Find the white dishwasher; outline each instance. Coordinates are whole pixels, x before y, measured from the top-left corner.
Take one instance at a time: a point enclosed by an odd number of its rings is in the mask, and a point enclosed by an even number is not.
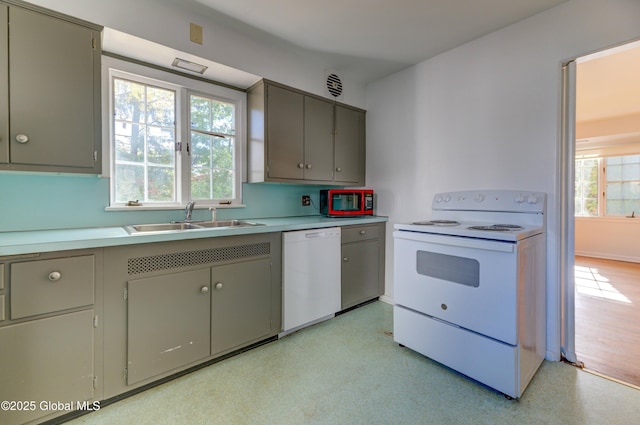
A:
[[[337,227],[299,231],[283,232],[283,331],[280,336],[288,334],[301,328],[333,317],[341,308],[341,229]]]

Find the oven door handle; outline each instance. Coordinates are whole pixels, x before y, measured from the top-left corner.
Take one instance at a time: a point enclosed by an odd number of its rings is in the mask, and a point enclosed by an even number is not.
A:
[[[471,238],[432,234],[408,231],[397,230],[393,232],[394,239],[402,239],[411,241],[431,243],[433,244],[453,246],[474,249],[487,250],[503,252],[515,252],[515,243],[506,241],[502,242]]]

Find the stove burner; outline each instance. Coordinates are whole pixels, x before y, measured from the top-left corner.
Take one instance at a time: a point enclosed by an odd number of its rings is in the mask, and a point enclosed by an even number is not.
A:
[[[524,228],[518,225],[502,224],[495,224],[493,225],[487,225],[471,226],[467,228],[471,230],[496,231],[509,231],[520,230]]]
[[[523,229],[523,226],[511,224],[496,224],[493,226],[504,228],[515,230],[519,230]]]
[[[456,226],[460,224],[459,222],[451,220],[429,220],[427,221],[417,221],[412,223],[412,224],[419,225],[427,225],[446,226]]]

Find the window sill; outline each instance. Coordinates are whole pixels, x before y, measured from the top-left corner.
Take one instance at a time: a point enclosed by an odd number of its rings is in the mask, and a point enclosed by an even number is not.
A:
[[[186,206],[174,205],[176,206],[167,206],[141,205],[139,206],[109,206],[105,207],[105,211],[157,211],[180,210],[184,210]],[[193,210],[207,210],[210,208],[214,207],[217,209],[225,209],[244,208],[247,206],[245,204],[215,205],[202,205],[198,206],[197,203]]]

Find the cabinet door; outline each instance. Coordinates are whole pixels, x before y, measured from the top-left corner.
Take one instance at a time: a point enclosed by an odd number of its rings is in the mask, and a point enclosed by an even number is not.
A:
[[[304,159],[303,142],[304,138],[303,119],[303,104],[304,96],[299,93],[274,86],[267,86],[267,151],[268,178],[303,179]]]
[[[0,400],[27,401],[36,401],[35,410],[11,411],[0,410],[0,423],[7,425],[20,424],[57,412],[41,410],[40,401],[72,403],[75,410],[75,403],[92,399],[94,370],[93,365],[93,310],[87,310],[8,326],[0,328],[0,396]]]
[[[128,282],[127,307],[128,322],[127,349],[127,381],[129,385],[193,362],[209,356],[210,340],[210,277],[209,268],[135,280]]]
[[[342,289],[341,293],[342,299],[342,309],[349,308],[362,302],[367,301],[379,296],[379,242],[376,240],[342,245]]]
[[[10,162],[16,164],[60,166],[74,168],[93,169],[101,164],[93,160],[98,142],[94,129],[98,128],[99,114],[95,114],[99,99],[99,84],[94,79],[99,73],[99,52],[93,46],[97,32],[85,27],[18,7],[10,7],[9,61],[10,125]]]
[[[232,350],[248,343],[254,342],[269,336],[271,329],[270,323],[271,317],[271,273],[270,258],[233,264],[212,268],[211,354],[216,354]]]
[[[305,180],[312,180],[329,181],[333,180],[333,165],[334,158],[333,135],[334,107],[332,103],[314,98],[305,96],[304,126],[304,145],[305,163],[304,176]]]
[[[335,154],[335,181],[364,185],[365,181],[365,113],[360,111],[338,105],[336,105]]]
[[[9,162],[9,120],[8,103],[9,99],[8,92],[8,29],[8,6],[0,4],[0,164]]]

